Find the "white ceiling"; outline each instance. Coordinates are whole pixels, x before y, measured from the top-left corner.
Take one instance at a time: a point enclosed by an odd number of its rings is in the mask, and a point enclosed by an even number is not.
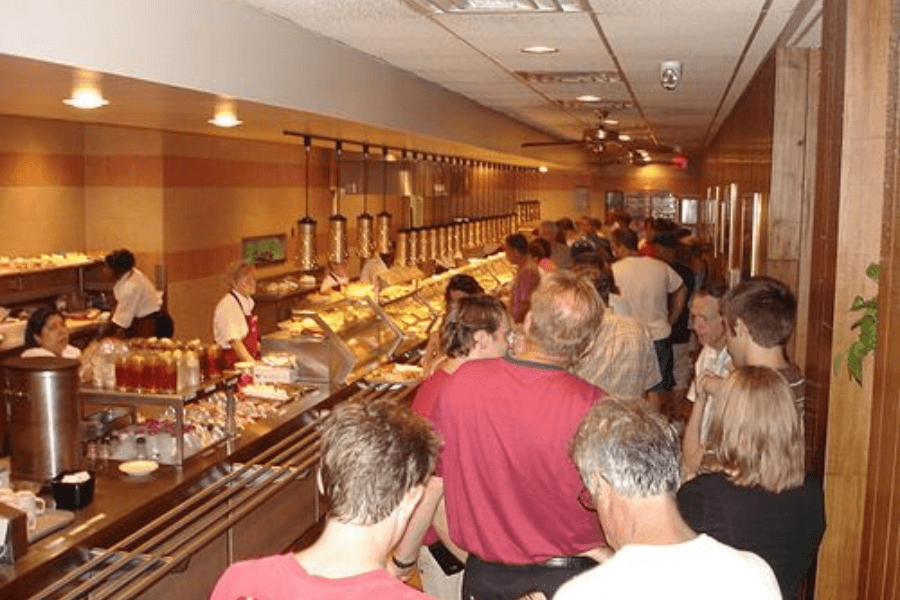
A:
[[[563,140],[577,140],[598,124],[600,111],[620,123],[612,127],[643,142],[698,151],[708,143],[766,56],[776,44],[817,47],[821,45],[821,0],[236,0],[287,20],[303,28],[352,47]],[[595,83],[535,82],[517,74],[523,72],[556,74],[598,72],[614,79]],[[670,59],[683,62],[683,79],[675,91],[665,91],[660,84],[659,63]],[[553,46],[558,52],[545,55],[525,54],[520,49],[533,45]],[[528,11],[508,8],[517,5],[550,5],[551,11]],[[573,100],[584,93],[602,97],[599,103],[579,104]]]

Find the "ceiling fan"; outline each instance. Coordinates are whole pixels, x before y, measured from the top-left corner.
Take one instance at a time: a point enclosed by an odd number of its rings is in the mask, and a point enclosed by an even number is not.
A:
[[[581,140],[572,140],[537,142],[523,142],[520,146],[524,148],[533,147],[581,146],[594,157],[594,161],[600,165],[623,164],[645,165],[656,164],[674,164],[682,168],[685,167],[677,163],[676,157],[684,158],[679,149],[655,144],[650,145],[648,150],[647,145],[634,142],[630,136],[622,134],[600,124],[596,127],[585,129]]]

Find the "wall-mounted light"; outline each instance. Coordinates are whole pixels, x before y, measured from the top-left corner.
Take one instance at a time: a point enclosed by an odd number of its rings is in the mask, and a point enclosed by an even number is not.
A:
[[[546,173],[549,170],[547,166],[542,165],[538,167],[538,171],[542,173]]]

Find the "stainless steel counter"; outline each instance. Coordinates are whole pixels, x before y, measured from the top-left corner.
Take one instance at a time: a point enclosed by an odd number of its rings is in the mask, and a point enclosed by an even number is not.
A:
[[[164,465],[152,474],[142,477],[132,477],[119,472],[115,461],[98,472],[94,500],[89,506],[76,512],[75,520],[70,526],[31,545],[27,553],[10,566],[0,567],[0,598],[59,597],[60,593],[38,593],[66,573],[85,563],[91,549],[128,548],[138,540],[129,540],[129,536],[201,493],[226,475],[237,463],[253,461],[255,457],[313,422],[318,415],[314,408],[320,405],[329,406],[342,397],[341,393],[329,397],[326,391],[320,390],[301,397],[285,406],[285,411],[276,420],[255,422],[224,446],[214,446],[188,460],[182,468]],[[311,514],[310,519],[315,522],[319,514]],[[274,553],[286,548],[267,550]]]
[[[187,460],[182,468],[164,465],[148,476],[136,478],[119,473],[115,464],[99,472],[93,504],[77,512],[72,525],[35,543],[14,565],[0,568],[0,598],[38,600],[88,598],[206,600],[218,575],[233,561],[286,551],[317,522],[325,511],[319,500],[314,475],[319,456],[318,425],[334,405],[349,400],[366,402],[381,397],[405,402],[414,388],[402,386],[370,386],[358,381],[330,395],[324,388],[291,402],[277,420],[254,422],[225,446],[214,446]]]

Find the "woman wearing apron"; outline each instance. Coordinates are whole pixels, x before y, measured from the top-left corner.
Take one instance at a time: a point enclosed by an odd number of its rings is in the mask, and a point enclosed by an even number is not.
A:
[[[246,261],[238,261],[230,265],[226,273],[226,282],[230,290],[218,303],[215,309],[213,326],[215,341],[223,351],[223,361],[225,369],[233,369],[236,362],[254,362],[260,358],[259,330],[257,316],[253,314],[254,304],[252,297],[256,290],[255,266],[251,263]]]
[[[145,337],[172,338],[174,331],[172,319],[163,308],[160,298],[153,283],[136,267],[134,254],[124,248],[113,252],[105,257],[105,263],[112,272],[116,281],[113,292],[116,302],[116,307],[111,319],[111,325],[117,328],[116,334],[120,335],[124,332],[125,337]]]

